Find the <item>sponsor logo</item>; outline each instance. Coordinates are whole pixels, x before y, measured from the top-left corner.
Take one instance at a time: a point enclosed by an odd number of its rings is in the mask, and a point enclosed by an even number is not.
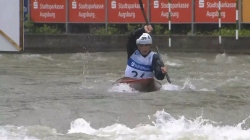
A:
[[[72,9],[77,9],[77,2],[74,0],[72,3]]]
[[[154,0],[154,8],[159,8],[159,1],[158,0]]]
[[[111,2],[111,7],[112,9],[116,9],[116,1],[114,0]]]
[[[37,0],[35,0],[33,3],[33,7],[34,9],[38,9],[38,4]]]
[[[199,0],[199,8],[204,8],[205,5],[204,2],[205,4],[204,0]]]
[[[131,59],[129,59],[128,64],[129,66],[135,69],[137,69],[143,71],[152,71],[152,67],[151,66],[139,64],[135,62]]]

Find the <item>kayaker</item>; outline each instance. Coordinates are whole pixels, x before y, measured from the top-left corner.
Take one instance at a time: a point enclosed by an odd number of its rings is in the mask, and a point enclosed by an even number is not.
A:
[[[152,26],[151,25],[147,25],[142,28],[137,29],[135,32],[130,35],[127,44],[127,54],[128,59],[126,68],[125,73],[125,77],[136,78],[154,78],[154,77],[158,80],[163,80],[167,71],[167,70],[160,58],[160,56],[156,53],[150,50],[150,48],[152,44],[152,39],[149,33],[153,30]]]

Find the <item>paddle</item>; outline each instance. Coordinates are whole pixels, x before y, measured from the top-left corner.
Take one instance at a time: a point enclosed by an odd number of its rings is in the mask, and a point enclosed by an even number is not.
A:
[[[144,9],[143,5],[142,0],[139,0],[140,7],[143,14],[144,18],[146,22],[146,25],[149,25],[149,21],[144,10]],[[156,49],[161,61],[163,62],[160,54],[158,49],[157,45],[155,45]],[[171,84],[170,78],[169,77],[167,73],[166,72],[166,77],[167,81]],[[164,65],[164,64],[163,63],[163,65]]]

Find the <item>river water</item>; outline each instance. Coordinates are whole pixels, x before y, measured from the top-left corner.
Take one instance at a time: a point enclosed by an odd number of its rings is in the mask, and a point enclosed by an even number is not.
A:
[[[146,140],[144,139],[177,140],[250,140],[250,96],[249,92],[250,82],[250,56],[246,55],[213,54],[193,53],[163,53],[162,55],[164,62],[168,67],[168,72],[173,84],[168,84],[166,79],[161,82],[163,86],[160,91],[148,93],[141,93],[130,88],[127,84],[112,85],[113,82],[122,77],[125,69],[126,57],[126,52],[112,52],[108,53],[87,53],[65,54],[0,54],[0,140],[68,140],[89,139]]]

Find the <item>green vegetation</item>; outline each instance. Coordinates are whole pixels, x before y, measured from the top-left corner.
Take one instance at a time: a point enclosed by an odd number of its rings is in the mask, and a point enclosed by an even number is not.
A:
[[[35,28],[35,33],[40,34],[59,34],[63,32],[61,31],[60,30],[57,26],[48,26],[47,24],[43,24],[43,25],[44,26]]]
[[[59,34],[63,32],[57,27],[57,25],[52,26],[46,25],[48,24],[44,24],[41,26],[35,26],[34,22],[30,19],[30,16],[26,15],[27,19],[24,23],[24,32],[26,33],[41,34]]]
[[[94,27],[90,28],[90,32],[91,34],[102,35],[110,35],[123,34],[127,34],[127,35],[133,32],[137,29],[143,26],[140,24],[127,24],[126,27],[124,25],[112,24],[108,24],[107,29],[107,34],[106,31],[106,27],[104,26],[98,27]]]
[[[221,30],[221,35],[224,36],[235,36],[236,34],[236,33],[235,29],[231,29],[223,28]],[[250,36],[250,30],[242,29],[244,30],[239,30],[239,36]],[[210,34],[218,36],[219,35],[219,31],[217,30],[215,30]]]
[[[221,32],[218,31],[220,30],[214,30],[210,32],[209,31],[203,32],[197,32],[196,35],[205,35],[220,36],[218,35],[225,36],[235,36],[236,34],[236,30],[231,28],[232,29],[228,28],[221,28]],[[244,36],[250,36],[250,30],[246,29],[241,29],[243,30],[239,30],[239,36],[243,37]]]
[[[122,34],[122,31],[119,29],[120,28],[115,26],[117,25],[111,24],[107,26],[107,34],[106,32],[106,28],[105,26],[97,27],[90,28],[90,32],[91,34],[102,35],[111,35],[118,34]]]
[[[139,28],[143,27],[143,25],[141,24],[129,24],[123,25],[109,24],[107,27],[107,32],[106,34],[106,30],[105,26],[98,27],[94,27],[90,28],[90,32],[91,34],[102,35],[110,35],[123,34],[127,35],[133,32]],[[157,25],[154,25],[154,31],[153,33],[157,35],[165,35],[169,34],[169,30],[165,28],[167,27],[159,24],[155,24]]]
[[[142,26],[141,24],[127,24],[127,28],[128,32],[127,30],[128,35],[130,33],[132,33],[139,28],[143,27]]]
[[[105,27],[97,28],[92,28],[91,34],[104,35],[109,35],[124,34],[128,34],[143,26],[140,24],[127,24],[127,30],[123,30],[125,29],[120,27],[115,26],[117,25],[112,24],[108,25],[107,34],[106,33],[106,29]],[[215,29],[211,31],[198,31],[194,34],[197,35],[206,35],[217,36],[220,34],[223,36],[235,36],[236,32],[234,28],[230,27],[223,27],[225,28],[221,28],[221,32],[218,31],[220,30]],[[169,35],[170,31],[168,30],[168,26],[167,24],[161,25],[163,24],[156,24],[152,26],[154,26],[154,29],[153,34],[158,35]],[[171,34],[176,35],[189,35],[190,33],[190,31],[188,31],[184,29],[185,30],[178,30],[180,31],[173,30],[172,29]],[[250,29],[241,29],[243,30],[239,30],[239,36],[250,36]]]
[[[154,27],[154,33],[157,35],[167,35],[171,32],[167,29],[169,28],[166,29],[166,26],[160,25],[161,24],[156,24]]]
[[[73,34],[75,29],[76,32],[75,33],[79,33],[100,35],[127,35],[131,33],[137,29],[144,26],[143,24],[134,24],[130,23],[126,24],[108,24],[107,27],[107,31],[105,25],[106,24],[84,24],[78,23],[80,24],[70,24],[68,25],[70,28],[74,26],[74,30],[68,31]],[[30,18],[28,15],[26,15],[27,19],[24,23],[24,29],[25,33],[30,34],[62,34],[66,32],[65,29],[65,24],[59,24],[53,23],[49,24],[34,23]],[[197,27],[196,31],[193,35],[206,35],[217,36],[221,34],[223,36],[235,36],[235,24],[225,25],[222,27],[220,32],[219,33],[218,26],[219,25],[213,24],[199,24],[201,25],[196,25]],[[171,31],[171,35],[190,35],[191,33],[191,25],[189,24],[173,24],[172,27]],[[153,34],[158,35],[169,35],[170,33],[169,29],[168,24],[152,24],[153,28],[154,28],[153,33]],[[246,25],[242,30],[239,30],[239,35],[240,37],[245,36],[250,36],[250,25]]]

